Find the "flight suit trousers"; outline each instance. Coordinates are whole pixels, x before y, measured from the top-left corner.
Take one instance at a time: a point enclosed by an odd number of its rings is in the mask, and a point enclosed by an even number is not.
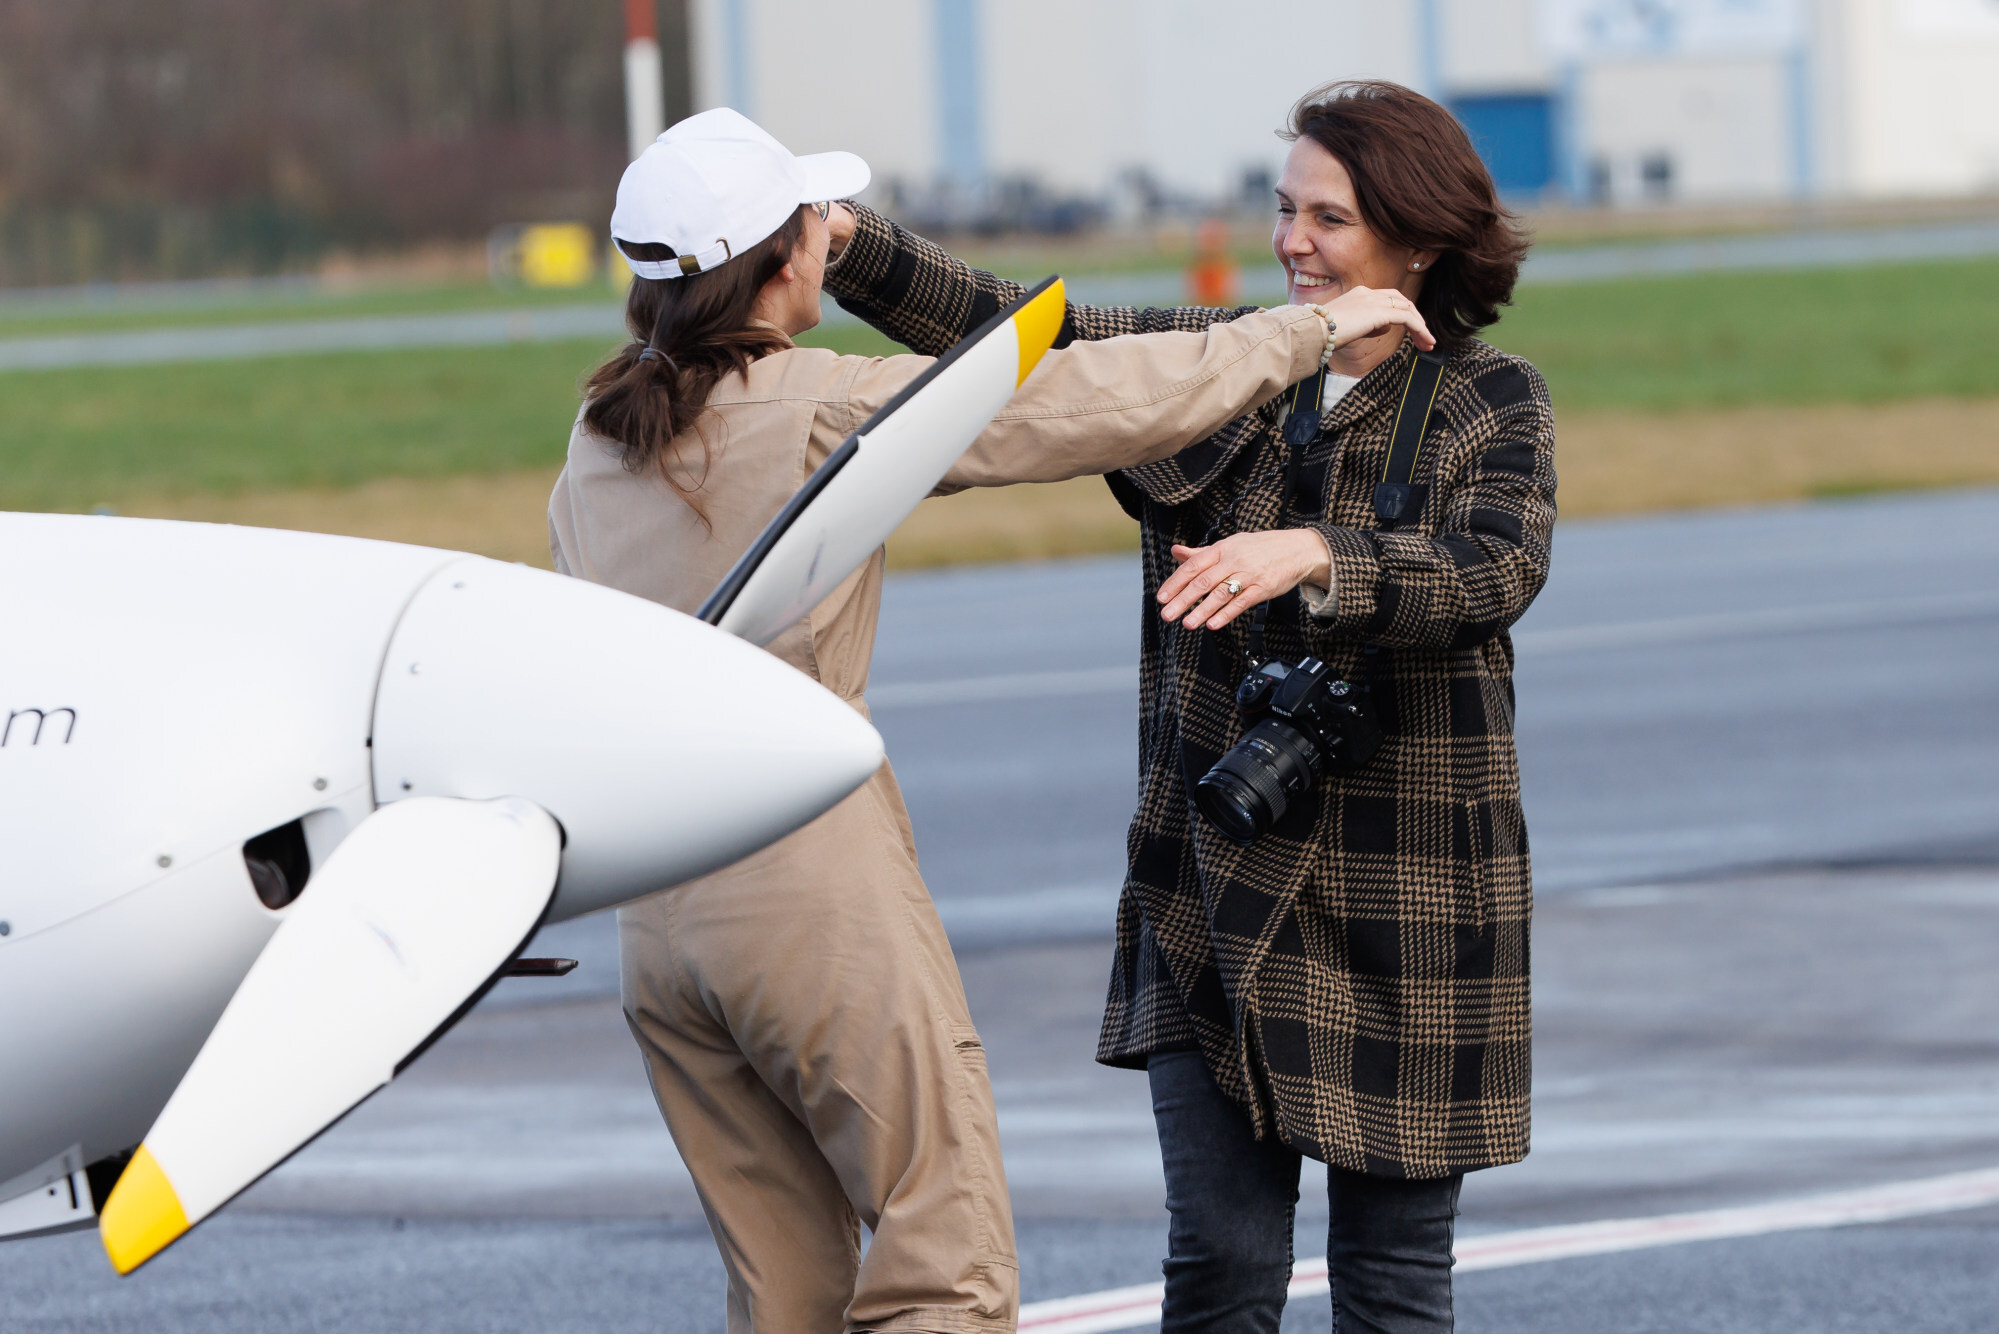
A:
[[[643,1053],[660,1109],[690,1171],[727,1270],[729,1334],[833,1334],[837,1331],[915,1331],[924,1334],[978,1334],[1014,1330],[1018,1308],[1017,1260],[989,1077],[949,944],[886,798],[894,791],[867,784],[821,820],[727,871],[626,906],[619,913],[625,1012]],[[860,1224],[875,1234],[863,1257]]]

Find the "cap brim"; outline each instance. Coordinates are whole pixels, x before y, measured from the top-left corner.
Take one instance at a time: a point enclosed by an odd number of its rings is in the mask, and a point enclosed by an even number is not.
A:
[[[801,170],[801,204],[846,198],[858,195],[871,181],[871,172],[865,161],[857,155],[840,150],[797,157],[795,161]]]

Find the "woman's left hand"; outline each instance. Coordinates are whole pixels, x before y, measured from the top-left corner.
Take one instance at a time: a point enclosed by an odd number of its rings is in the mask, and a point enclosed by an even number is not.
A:
[[[1328,549],[1322,535],[1308,528],[1236,534],[1206,547],[1173,546],[1170,551],[1180,566],[1162,585],[1157,595],[1166,622],[1181,620],[1186,629],[1222,628],[1246,611],[1307,581],[1324,588],[1330,575]],[[1230,582],[1238,587],[1231,593]]]
[[[857,218],[843,202],[833,201],[829,206],[826,222],[829,234],[828,261],[838,259],[850,239],[857,225]]]

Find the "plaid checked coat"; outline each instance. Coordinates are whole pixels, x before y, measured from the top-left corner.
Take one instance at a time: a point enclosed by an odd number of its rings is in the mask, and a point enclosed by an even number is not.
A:
[[[1112,489],[1142,523],[1146,598],[1141,608],[1140,785],[1099,1060],[1138,1067],[1154,1051],[1196,1049],[1262,1134],[1343,1169],[1425,1179],[1519,1160],[1528,1151],[1530,870],[1513,741],[1512,648],[1508,631],[1546,580],[1554,515],[1553,420],[1543,379],[1527,362],[1470,339],[1447,360],[1416,480],[1430,484],[1420,517],[1392,532],[1378,532],[1371,497],[1385,465],[1394,411],[1413,353],[1407,344],[1329,408],[1302,458],[1296,501],[1281,507],[1286,457],[1277,402],[1241,417],[1172,458],[1112,476]],[[1388,739],[1360,771],[1321,783],[1269,833],[1245,849],[1220,836],[1190,804],[1190,785],[1241,736],[1233,691],[1246,669],[1245,618],[1221,631],[1188,631],[1161,621],[1152,595],[1175,566],[1169,546],[1278,527],[1313,527],[1329,542],[1336,604],[1312,615],[1292,596],[1272,607],[1265,653],[1323,658],[1337,676],[1369,677]],[[826,281],[843,306],[918,352],[938,354],[1020,294],[1019,286],[972,269],[871,211],[857,208],[858,229]],[[1167,329],[1200,329],[1250,310],[1071,308],[1058,343]]]

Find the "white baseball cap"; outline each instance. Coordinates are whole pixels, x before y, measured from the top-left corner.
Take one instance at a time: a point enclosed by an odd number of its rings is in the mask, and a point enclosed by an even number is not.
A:
[[[614,245],[660,243],[676,251],[677,260],[651,261],[625,257],[637,276],[656,280],[712,270],[777,232],[801,205],[849,197],[864,189],[871,178],[867,164],[855,154],[837,151],[798,157],[741,113],[726,107],[703,112],[670,126],[628,166],[620,182],[610,228]]]

